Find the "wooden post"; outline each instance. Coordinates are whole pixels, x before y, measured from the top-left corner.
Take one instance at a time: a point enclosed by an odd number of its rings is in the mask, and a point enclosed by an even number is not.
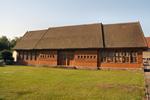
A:
[[[65,55],[66,65],[67,66],[68,64],[67,59],[68,61],[67,54],[65,54]]]

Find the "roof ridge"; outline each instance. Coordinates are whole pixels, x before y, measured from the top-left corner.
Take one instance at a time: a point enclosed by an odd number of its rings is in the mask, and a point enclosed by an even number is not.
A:
[[[122,22],[116,23],[104,24],[102,25],[117,25],[120,24],[118,25],[127,24],[136,24],[141,22],[138,21],[135,21],[131,22]]]
[[[37,30],[32,30],[27,32],[33,32],[42,31],[46,31],[48,29],[41,29]]]
[[[70,27],[83,26],[94,25],[98,25],[103,23],[90,23],[88,24],[80,24],[70,25],[58,26],[50,27],[47,29],[56,28],[61,28]]]

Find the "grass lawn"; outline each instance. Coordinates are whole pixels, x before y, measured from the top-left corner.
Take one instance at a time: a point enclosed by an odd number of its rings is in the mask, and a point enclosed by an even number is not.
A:
[[[88,70],[76,70],[66,69],[50,68],[36,67],[14,66],[8,66],[6,67],[0,67],[0,100],[142,100],[144,96],[144,76],[142,71],[110,70],[112,71]]]

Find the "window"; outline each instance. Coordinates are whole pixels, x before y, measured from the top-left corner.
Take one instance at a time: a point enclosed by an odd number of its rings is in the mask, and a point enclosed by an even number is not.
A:
[[[22,59],[24,59],[24,51],[22,51]]]
[[[22,59],[22,52],[20,50],[19,54],[19,58]]]
[[[70,55],[70,60],[73,60],[74,58],[74,54],[70,54],[69,57]]]
[[[110,51],[108,54],[107,58],[107,62],[111,63],[116,61],[113,60],[115,60],[114,57],[115,55],[113,51]]]
[[[115,55],[115,52],[109,51],[105,52],[107,51],[103,51],[101,57],[102,55],[102,57],[101,61],[105,63],[108,63],[106,62],[110,63],[115,62],[115,57],[114,59]],[[97,56],[93,57],[96,58],[96,57]],[[118,55],[118,54],[117,53],[117,55]]]
[[[30,60],[32,60],[32,50],[30,53]]]
[[[107,56],[105,51],[102,51],[101,55],[102,59],[101,57],[101,62],[106,63],[107,61],[106,60],[106,56]]]
[[[26,60],[28,60],[28,50],[26,53]]]
[[[42,58],[42,54],[40,54],[40,58]]]
[[[121,51],[122,50],[115,51],[111,50],[113,51],[108,50],[107,51],[103,51],[101,56],[102,56],[101,62],[102,61],[104,63],[136,63],[137,61],[137,55],[138,55],[136,51],[131,51],[133,52],[123,50]]]
[[[91,59],[94,57],[90,56]]]
[[[123,52],[119,51],[114,52],[116,53],[115,60],[114,62],[118,63],[122,63],[123,59],[122,58],[122,53]]]
[[[124,61],[123,59],[123,63],[129,63],[129,61],[130,57],[129,52],[125,52],[125,55],[123,57]]]
[[[89,59],[89,56],[87,56],[87,59]]]
[[[26,60],[26,51],[24,51],[24,56],[23,60]]]
[[[24,58],[24,53],[25,55],[24,51],[20,51],[19,56],[19,58],[23,60]]]
[[[131,63],[136,63],[137,61],[137,52],[131,52]]]
[[[32,60],[35,60],[35,52],[34,51],[30,51],[32,52]]]
[[[102,60],[102,62],[106,63],[107,61],[106,62],[106,57],[103,57]]]
[[[93,56],[94,60],[96,57],[97,56]]]
[[[36,62],[37,58],[37,52],[35,50],[34,55],[34,59]]]
[[[80,59],[80,56],[78,56],[78,59]]]

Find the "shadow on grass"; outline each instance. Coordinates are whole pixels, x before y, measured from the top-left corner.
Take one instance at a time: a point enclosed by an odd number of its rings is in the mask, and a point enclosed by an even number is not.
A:
[[[2,97],[0,97],[0,100],[7,100]]]
[[[23,90],[25,91],[18,91],[10,92],[16,94],[17,96],[18,97],[29,94],[33,93],[33,91],[27,91]]]
[[[30,91],[19,91],[17,92],[16,92],[18,96],[20,96],[30,94],[34,92]]]

